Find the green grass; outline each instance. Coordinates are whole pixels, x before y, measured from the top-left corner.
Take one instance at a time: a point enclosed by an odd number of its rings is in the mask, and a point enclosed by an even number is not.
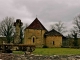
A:
[[[22,51],[13,51],[13,54],[19,54],[20,55],[25,53]]]
[[[67,48],[36,48],[35,51],[31,52],[34,54],[39,55],[80,55],[80,49]],[[20,54],[18,55],[23,54],[25,53],[22,51],[13,51],[13,54]]]
[[[56,55],[54,54],[59,55],[75,55],[80,54],[80,49],[67,48],[36,48],[34,52],[33,53],[33,54],[46,55]]]

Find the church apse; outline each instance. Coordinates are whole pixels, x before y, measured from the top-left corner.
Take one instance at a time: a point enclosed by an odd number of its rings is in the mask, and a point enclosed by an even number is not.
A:
[[[38,19],[37,17],[25,30],[24,35],[24,44],[35,45],[37,47],[43,47],[44,43],[44,34],[47,30],[46,29]]]

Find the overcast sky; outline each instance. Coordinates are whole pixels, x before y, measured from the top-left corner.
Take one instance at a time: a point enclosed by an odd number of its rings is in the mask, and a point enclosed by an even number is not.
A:
[[[42,23],[46,28],[47,29],[49,30],[50,29],[50,25],[51,25],[59,21],[60,21],[64,22],[67,27],[70,28],[71,28],[72,22],[74,18],[75,17],[80,14],[80,0],[0,0],[0,20],[4,20],[2,19],[6,17],[6,16],[10,17],[14,17],[16,19],[21,19],[23,23],[27,23],[30,24],[36,17],[37,15],[37,17]]]

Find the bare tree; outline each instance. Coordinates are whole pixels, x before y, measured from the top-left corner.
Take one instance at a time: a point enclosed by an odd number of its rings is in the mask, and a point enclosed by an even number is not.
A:
[[[7,17],[3,19],[3,20],[0,24],[0,35],[5,36],[7,40],[7,43],[10,43],[12,39],[14,32],[13,33],[14,29],[14,25],[13,27],[14,20],[15,19],[11,17]]]
[[[23,43],[24,35],[24,29],[26,29],[28,25],[29,24],[25,24],[25,25],[21,27],[20,32],[20,43]]]
[[[64,26],[64,22],[63,24],[60,20],[59,22],[53,25],[51,25],[51,29],[54,29],[59,32],[62,33],[66,32],[67,30],[64,29],[67,27]]]
[[[71,31],[71,35],[74,39],[73,45],[76,46],[78,46],[78,36],[77,38],[78,33],[77,33],[76,29],[72,29]]]
[[[71,35],[74,39],[74,43],[73,41],[74,46],[78,46],[78,37],[80,37],[79,34],[80,36],[80,15],[78,15],[78,16],[74,18],[73,25],[74,23],[73,29],[71,29]]]
[[[21,27],[20,32],[20,43],[24,42],[23,41],[24,35],[24,27]]]
[[[74,27],[76,30],[78,34],[80,31],[80,15],[78,15],[78,16],[74,18],[74,20],[73,25],[74,23]]]

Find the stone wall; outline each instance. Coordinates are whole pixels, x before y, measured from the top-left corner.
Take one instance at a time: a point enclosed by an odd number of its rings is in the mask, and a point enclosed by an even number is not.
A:
[[[7,41],[6,37],[0,37],[0,44],[6,43]]]
[[[61,47],[62,43],[62,36],[47,36],[46,39],[46,45],[49,47]]]
[[[80,60],[80,55],[57,55],[49,56],[37,55],[32,54],[20,55],[15,55],[6,53],[2,53],[1,55],[0,53],[0,60]]]
[[[36,47],[42,47],[44,43],[44,36],[45,30],[41,30],[33,29],[26,29],[24,35],[24,44],[32,45],[36,45]],[[33,40],[34,37],[34,42]]]

